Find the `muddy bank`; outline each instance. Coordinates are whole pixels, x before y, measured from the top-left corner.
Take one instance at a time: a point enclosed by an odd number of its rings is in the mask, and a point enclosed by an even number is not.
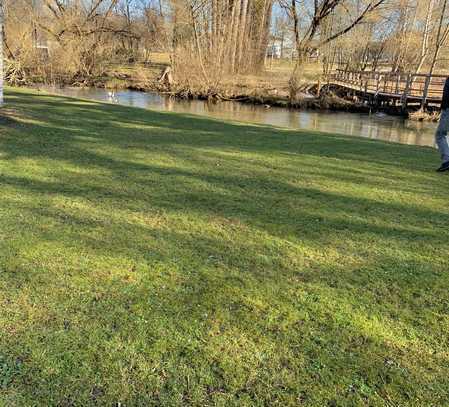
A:
[[[174,91],[168,91],[158,86],[152,88],[148,88],[132,86],[128,89],[146,91],[158,91],[172,96],[179,99],[195,100],[224,101],[232,101],[247,104],[262,105],[267,108],[274,107],[280,107],[293,109],[326,110],[359,113],[369,113],[373,110],[366,104],[352,100],[348,100],[341,97],[337,96],[331,92],[321,91],[318,96],[316,89],[318,84],[309,84],[307,87],[307,92],[299,92],[295,99],[291,101],[287,91],[283,90],[271,89],[264,90],[258,89],[245,89],[245,92],[226,89],[221,91],[209,90],[193,91],[190,89],[182,89]]]

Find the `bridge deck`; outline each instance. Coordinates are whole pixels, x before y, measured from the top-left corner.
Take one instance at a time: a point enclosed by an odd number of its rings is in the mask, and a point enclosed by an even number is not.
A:
[[[446,77],[442,75],[403,74],[387,72],[372,72],[350,71],[337,70],[330,75],[328,79],[329,83],[346,89],[350,89],[364,95],[383,99],[400,101],[404,104],[411,102],[417,102],[424,105],[441,103],[444,84]]]

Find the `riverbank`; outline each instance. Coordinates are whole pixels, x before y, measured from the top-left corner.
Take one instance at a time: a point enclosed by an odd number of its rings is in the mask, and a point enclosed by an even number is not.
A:
[[[295,109],[329,110],[347,112],[368,113],[374,110],[370,107],[357,101],[339,96],[332,92],[325,91],[318,92],[318,85],[321,75],[322,67],[315,63],[306,64],[303,69],[303,78],[298,89],[297,96],[293,101],[290,97],[289,80],[293,67],[290,61],[275,61],[267,66],[264,71],[257,74],[246,74],[226,76],[212,86],[204,84],[200,86],[192,83],[187,86],[174,83],[170,88],[159,81],[161,74],[170,62],[167,54],[157,54],[152,58],[154,62],[124,65],[117,65],[111,64],[101,75],[82,78],[68,76],[47,78],[29,76],[27,80],[18,84],[22,86],[38,86],[45,83],[63,87],[75,87],[102,88],[117,92],[121,90],[133,90],[145,92],[157,92],[180,99],[193,100],[234,101],[248,104],[290,108]]]
[[[439,111],[424,112],[411,109],[405,112],[398,106],[375,106],[348,95],[346,97],[334,91],[333,87],[320,86],[318,82],[305,82],[300,88],[294,102],[289,98],[287,89],[266,88],[227,84],[215,89],[197,89],[178,87],[168,88],[155,79],[147,81],[138,80],[121,76],[117,78],[109,78],[86,80],[81,82],[61,81],[55,82],[52,86],[102,89],[106,89],[112,92],[127,90],[149,93],[155,92],[172,97],[179,100],[195,100],[220,102],[229,101],[253,105],[262,105],[267,108],[278,107],[299,110],[311,110],[356,113],[383,113],[409,119],[413,121],[435,122],[439,121]],[[49,85],[39,82],[28,82],[23,85],[37,88]]]
[[[157,92],[183,100],[233,101],[247,104],[303,110],[333,111],[359,113],[382,113],[407,118],[414,121],[435,122],[439,120],[439,112],[435,111],[421,112],[418,106],[410,106],[406,112],[400,106],[380,106],[370,105],[339,88],[326,85],[322,77],[323,66],[316,62],[305,63],[295,99],[291,99],[289,82],[293,66],[292,60],[274,60],[267,64],[263,71],[253,74],[226,75],[212,85],[189,82],[188,86],[177,83],[168,86],[160,81],[161,74],[171,64],[168,53],[153,53],[149,61],[144,63],[111,64],[100,74],[89,77],[55,76],[44,78],[30,74],[22,80],[13,84],[20,86],[37,86],[44,84],[56,86],[107,89],[111,91],[130,90],[145,92]]]
[[[324,110],[358,113],[369,113],[377,111],[366,104],[350,99],[346,99],[324,90],[317,96],[317,83],[305,83],[300,89],[296,98],[293,102],[289,98],[287,89],[280,90],[273,88],[264,89],[259,87],[225,84],[216,89],[194,89],[179,87],[168,88],[155,79],[147,81],[141,81],[130,78],[121,77],[120,79],[93,79],[80,82],[64,81],[60,80],[49,84],[33,81],[23,83],[22,86],[32,87],[36,88],[49,86],[89,88],[98,89],[107,89],[112,92],[118,92],[122,90],[128,90],[149,93],[155,92],[172,97],[179,100],[196,100],[220,102],[229,101],[254,105],[262,105],[268,108],[273,107],[280,107],[299,110]],[[395,110],[387,112],[396,115],[404,116],[403,113]]]
[[[222,121],[38,94],[22,90],[8,90],[0,130],[0,371],[0,404],[11,405],[255,405],[360,405],[443,405],[449,397],[447,386],[449,335],[447,253],[449,210],[446,206],[449,177],[433,172],[439,158],[433,149],[384,143],[363,139]]]

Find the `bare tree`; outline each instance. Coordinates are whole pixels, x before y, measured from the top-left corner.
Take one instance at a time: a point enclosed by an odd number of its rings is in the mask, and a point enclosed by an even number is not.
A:
[[[421,107],[423,109],[427,101],[426,98],[428,89],[430,82],[430,77],[434,72],[435,67],[441,50],[447,39],[449,34],[449,24],[447,21],[447,17],[446,13],[448,0],[442,0],[440,4],[440,10],[438,20],[434,45],[434,50],[428,71],[429,78],[426,82]]]
[[[172,51],[172,59],[174,63],[174,76],[189,87],[194,83],[202,85],[204,91],[213,91],[222,80],[225,75],[232,74],[256,73],[263,70],[269,39],[273,0],[172,0],[173,26],[174,45]]]
[[[7,18],[1,44],[5,54],[5,79],[18,85],[37,80],[43,80],[92,85],[101,82],[119,65],[145,62],[145,68],[134,69],[146,83],[153,73],[149,73],[153,67],[164,71],[166,62],[148,67],[155,52],[170,56],[170,75],[158,83],[154,77],[155,87],[168,86],[187,95],[226,96],[226,90],[238,85],[261,80],[262,88],[288,93],[293,101],[302,86],[312,79],[307,68],[311,66],[316,78],[323,73],[327,76],[336,65],[354,70],[388,70],[411,73],[432,73],[443,67],[441,61],[449,59],[448,44],[448,12],[445,0],[276,0],[215,0],[3,0]],[[270,71],[266,73],[266,57],[270,51],[292,60],[277,64],[272,58]]]
[[[314,0],[313,4],[307,9],[307,13],[300,12],[302,3],[297,0],[281,0],[281,5],[286,11],[293,21],[293,27],[296,46],[296,63],[292,73],[290,82],[291,90],[291,98],[295,98],[298,90],[299,75],[309,53],[314,50],[317,50],[351,31],[355,27],[387,0],[370,0],[364,3],[362,8],[354,7],[354,12],[349,13],[351,2],[344,0]],[[341,25],[337,25],[324,36],[317,38],[323,26],[325,21],[341,10],[348,16]],[[301,21],[304,28],[301,31]]]
[[[435,0],[429,0],[423,3],[426,9],[426,15],[424,24],[422,32],[422,37],[420,49],[420,53],[416,70],[417,73],[420,73],[421,69],[422,69],[428,55],[431,47],[430,40],[432,28],[432,17],[434,10],[435,4]]]
[[[447,11],[448,0],[442,0],[440,5],[440,9],[437,26],[435,39],[434,44],[434,50],[432,58],[428,72],[430,76],[433,74],[439,55],[443,46],[446,42],[448,38],[449,32],[449,24],[447,20],[446,10]]]

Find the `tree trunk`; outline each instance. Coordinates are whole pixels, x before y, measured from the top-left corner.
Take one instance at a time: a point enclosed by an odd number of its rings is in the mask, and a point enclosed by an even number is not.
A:
[[[426,82],[421,105],[421,109],[425,108],[427,100],[427,96],[432,74],[433,74],[436,64],[441,48],[445,41],[448,35],[449,31],[449,27],[447,24],[444,29],[443,28],[445,14],[447,6],[447,0],[443,0],[443,7],[440,15],[435,46],[435,49],[431,63],[428,74],[430,78]]]
[[[240,68],[242,56],[244,51],[243,51],[247,34],[247,18],[248,0],[243,0],[242,8],[242,12],[240,22],[240,27],[239,32],[240,34],[240,38],[238,42],[238,49],[236,50],[237,54],[237,59],[236,64],[238,69]]]
[[[196,51],[197,51],[198,61],[200,65],[203,76],[203,79],[205,83],[209,85],[208,75],[207,75],[203,59],[202,50],[202,49],[199,38],[198,31],[196,23],[195,16],[193,11],[193,7],[191,7],[190,12],[191,13],[192,25],[194,35]]]
[[[431,19],[435,2],[434,0],[430,0],[423,32],[423,36],[421,44],[421,51],[418,64],[415,72],[420,73],[428,54],[429,48],[429,44],[428,46],[429,41],[430,27]]]
[[[306,61],[307,56],[305,50],[301,49],[296,50],[298,53],[297,58],[293,72],[289,81],[290,101],[291,103],[296,100],[300,85],[300,79],[299,79],[301,71]]]
[[[272,9],[273,4],[272,0],[268,0],[264,2],[262,21],[261,27],[260,38],[257,48],[257,51],[255,65],[256,69],[260,70],[263,68],[266,54],[269,42],[270,28]]]
[[[231,73],[236,73],[236,63],[235,65],[237,55],[236,55],[238,40],[237,40],[240,18],[242,7],[242,0],[236,0],[234,5],[235,11],[233,18],[231,47],[230,64],[230,69]]]

